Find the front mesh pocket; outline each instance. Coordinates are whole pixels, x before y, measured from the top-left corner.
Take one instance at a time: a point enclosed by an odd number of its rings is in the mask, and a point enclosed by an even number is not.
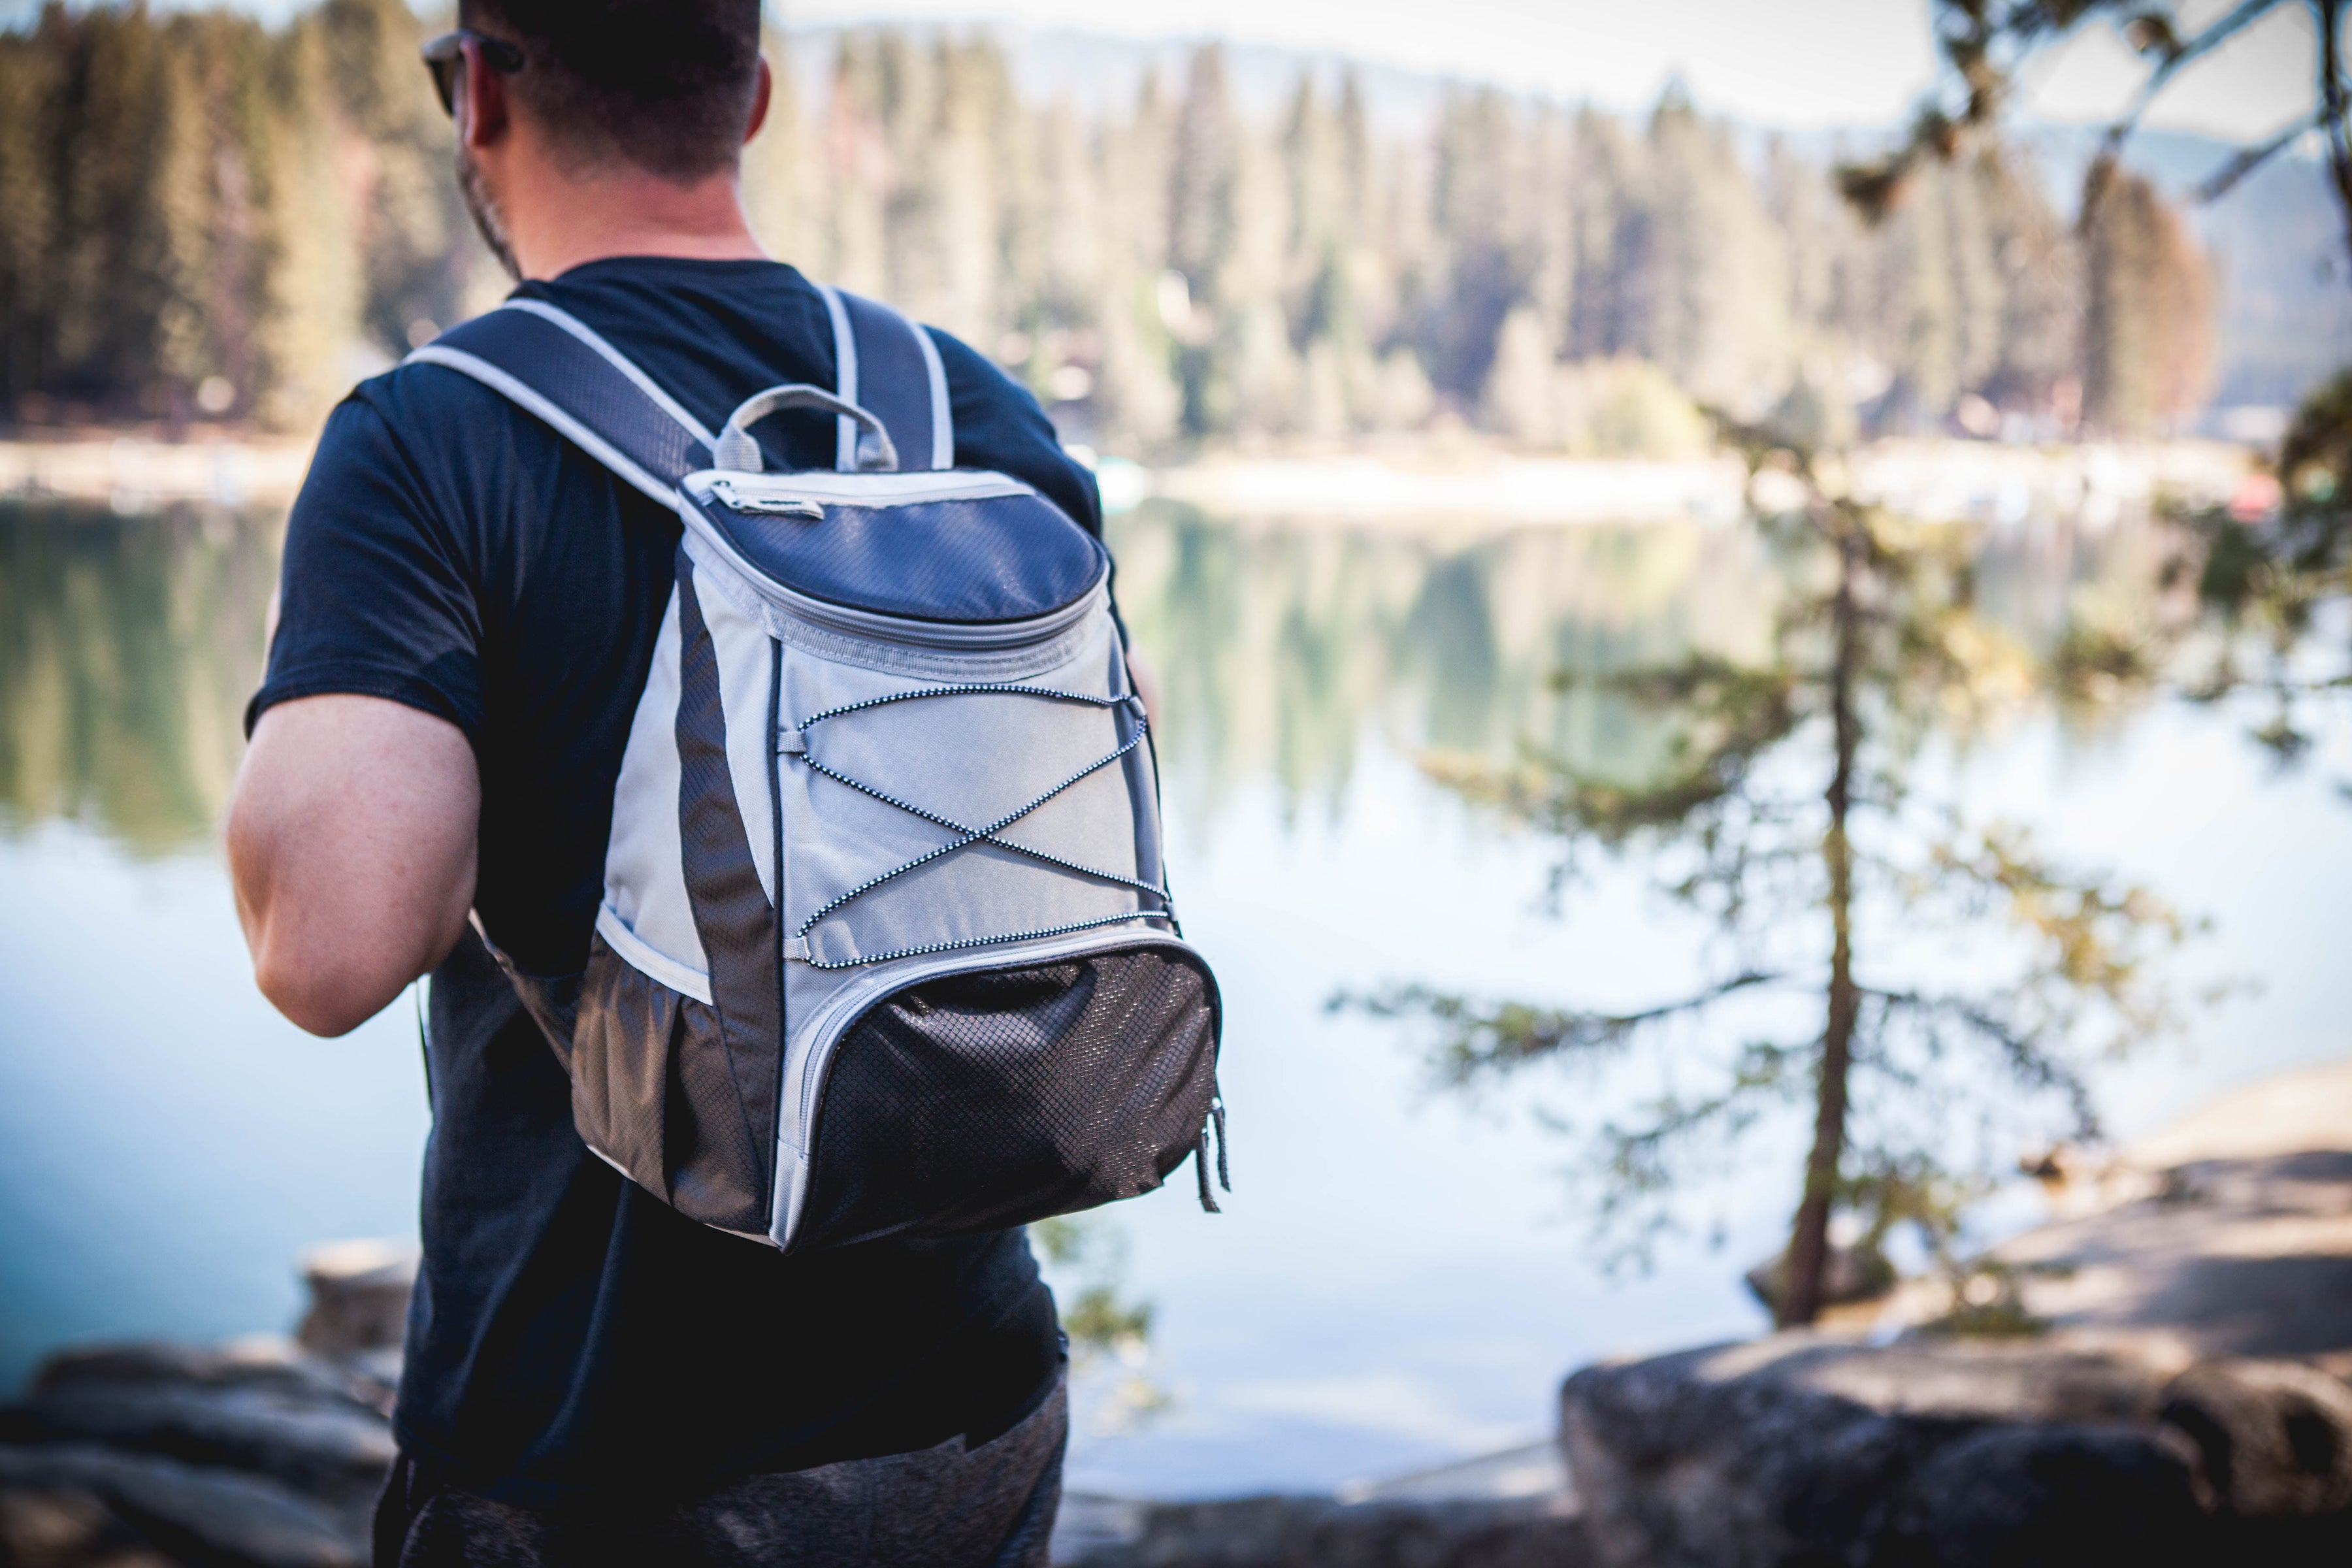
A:
[[[794,1251],[898,1233],[941,1237],[1003,1228],[1139,1194],[1157,1187],[1196,1146],[1214,1093],[1219,1000],[1207,969],[1185,949],[1153,943],[1046,965],[945,977],[912,986],[867,1009],[846,1031],[832,1055],[812,1136],[810,1184],[791,1244]]]

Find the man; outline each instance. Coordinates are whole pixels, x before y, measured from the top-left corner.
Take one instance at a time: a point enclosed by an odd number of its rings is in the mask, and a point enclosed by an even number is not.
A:
[[[568,1079],[470,923],[523,970],[554,977],[581,969],[599,900],[614,784],[671,580],[679,521],[495,393],[444,367],[419,363],[363,383],[331,416],[288,528],[280,613],[228,828],[238,903],[261,988],[291,1020],[322,1036],[345,1033],[431,973],[427,1070],[435,1124],[424,1171],[422,1262],[394,1425],[402,1451],[377,1514],[377,1559],[385,1568],[467,1563],[1042,1563],[1057,1495],[1066,1421],[1055,1311],[1020,1233],[871,1244],[794,1258],[689,1222],[589,1154],[572,1130]],[[709,426],[761,387],[835,380],[823,299],[794,269],[766,258],[741,216],[738,159],[770,100],[757,0],[465,0],[459,30],[426,50],[458,133],[458,180],[486,238],[530,297],[562,306],[613,342]],[[1033,400],[964,344],[934,332],[950,386],[958,465],[1015,474],[1098,531],[1098,499]],[[761,426],[771,466],[830,468],[832,418],[791,413]]]

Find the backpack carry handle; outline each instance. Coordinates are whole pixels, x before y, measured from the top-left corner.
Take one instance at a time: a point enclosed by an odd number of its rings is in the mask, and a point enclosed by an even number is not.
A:
[[[749,433],[748,426],[772,413],[798,406],[824,410],[857,422],[873,437],[877,461],[873,469],[895,473],[899,468],[898,455],[887,427],[873,413],[826,390],[806,384],[787,384],[769,388],[749,398],[731,414],[712,445],[714,468],[737,472],[761,473],[764,465],[758,443]]]

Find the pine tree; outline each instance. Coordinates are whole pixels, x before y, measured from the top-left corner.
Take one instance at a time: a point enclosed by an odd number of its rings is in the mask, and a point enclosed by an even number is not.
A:
[[[2209,387],[2211,363],[2210,285],[2203,259],[2180,220],[2144,179],[2129,174],[2114,175],[2094,215],[2089,244],[2084,416],[2094,428],[2113,437],[2139,438],[2153,436],[2196,405]]]
[[[258,289],[261,303],[256,351],[263,384],[257,411],[265,423],[289,429],[309,426],[343,389],[348,355],[361,339],[364,290],[363,268],[345,187],[336,164],[340,139],[330,108],[331,68],[325,25],[315,15],[298,20],[277,45],[266,73],[279,111],[259,165],[263,194]]]
[[[55,135],[58,57],[39,37],[0,34],[0,410],[15,411],[24,395],[45,384],[49,363],[52,269],[58,216],[49,156]]]

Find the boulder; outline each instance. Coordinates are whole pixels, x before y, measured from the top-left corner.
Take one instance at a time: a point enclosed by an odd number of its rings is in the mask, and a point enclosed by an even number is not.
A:
[[[2279,1361],[2222,1360],[2194,1366],[2167,1387],[2160,1418],[2193,1442],[2209,1500],[2219,1511],[2243,1517],[2318,1517],[2352,1511],[2352,1388],[2306,1364]]]
[[[0,1489],[0,1561],[15,1568],[88,1568],[96,1563],[110,1568],[176,1568],[153,1542],[117,1514],[99,1495],[74,1486],[48,1485]]]
[[[58,1564],[163,1564],[192,1559],[227,1568],[359,1568],[365,1559],[364,1542],[331,1510],[266,1479],[84,1445],[0,1446],[0,1526],[12,1551],[28,1546],[15,1561]]]
[[[149,1344],[98,1347],[61,1353],[37,1371],[25,1403],[0,1415],[0,1437],[19,1442],[79,1442],[257,1473],[347,1512],[363,1513],[372,1502],[396,1449],[387,1420],[341,1369],[300,1354],[280,1342],[251,1342],[214,1350]]]
[[[2352,1563],[2352,1388],[2311,1366],[2287,1361],[2221,1360],[2194,1366],[2167,1387],[2161,1415],[2167,1430],[2178,1434],[2195,1461],[2200,1499],[2261,1562]]]
[[[1887,1512],[1886,1529],[1861,1561],[1891,1568],[2072,1568],[2089,1563],[2127,1563],[2137,1568],[2200,1568],[2214,1560],[2213,1529],[2195,1499],[2189,1461],[2161,1433],[2117,1427],[2001,1424],[1970,1432],[1934,1450],[1903,1482]]]
[[[1585,1568],[1595,1562],[1578,1520],[1543,1500],[1343,1504],[1326,1498],[1269,1496],[1208,1502],[1127,1505],[1136,1510],[1132,1539],[1094,1545],[1070,1559],[1084,1568]]]
[[[2159,1519],[2193,1514],[2189,1462],[2154,1430],[2163,1384],[2156,1369],[2126,1358],[2021,1342],[1932,1342],[1879,1347],[1787,1333],[1760,1342],[1582,1370],[1567,1381],[1561,1394],[1561,1443],[1601,1561],[1638,1568],[1776,1568],[1801,1563],[1928,1563],[1959,1560],[1920,1554],[1934,1539],[2007,1541],[2021,1550],[2063,1538],[2063,1521],[2090,1505],[2092,1480]]]
[[[341,1508],[364,1508],[380,1489],[396,1449],[387,1424],[374,1413],[348,1406],[328,1406],[256,1390],[122,1387],[82,1390],[36,1401],[15,1422],[19,1431],[46,1441],[76,1441],[255,1473]]]
[[[314,1248],[303,1257],[301,1267],[311,1298],[311,1304],[296,1334],[303,1347],[323,1357],[346,1357],[398,1347],[403,1341],[407,1308],[418,1269],[418,1256],[415,1248],[383,1241],[361,1240],[334,1243]]]

